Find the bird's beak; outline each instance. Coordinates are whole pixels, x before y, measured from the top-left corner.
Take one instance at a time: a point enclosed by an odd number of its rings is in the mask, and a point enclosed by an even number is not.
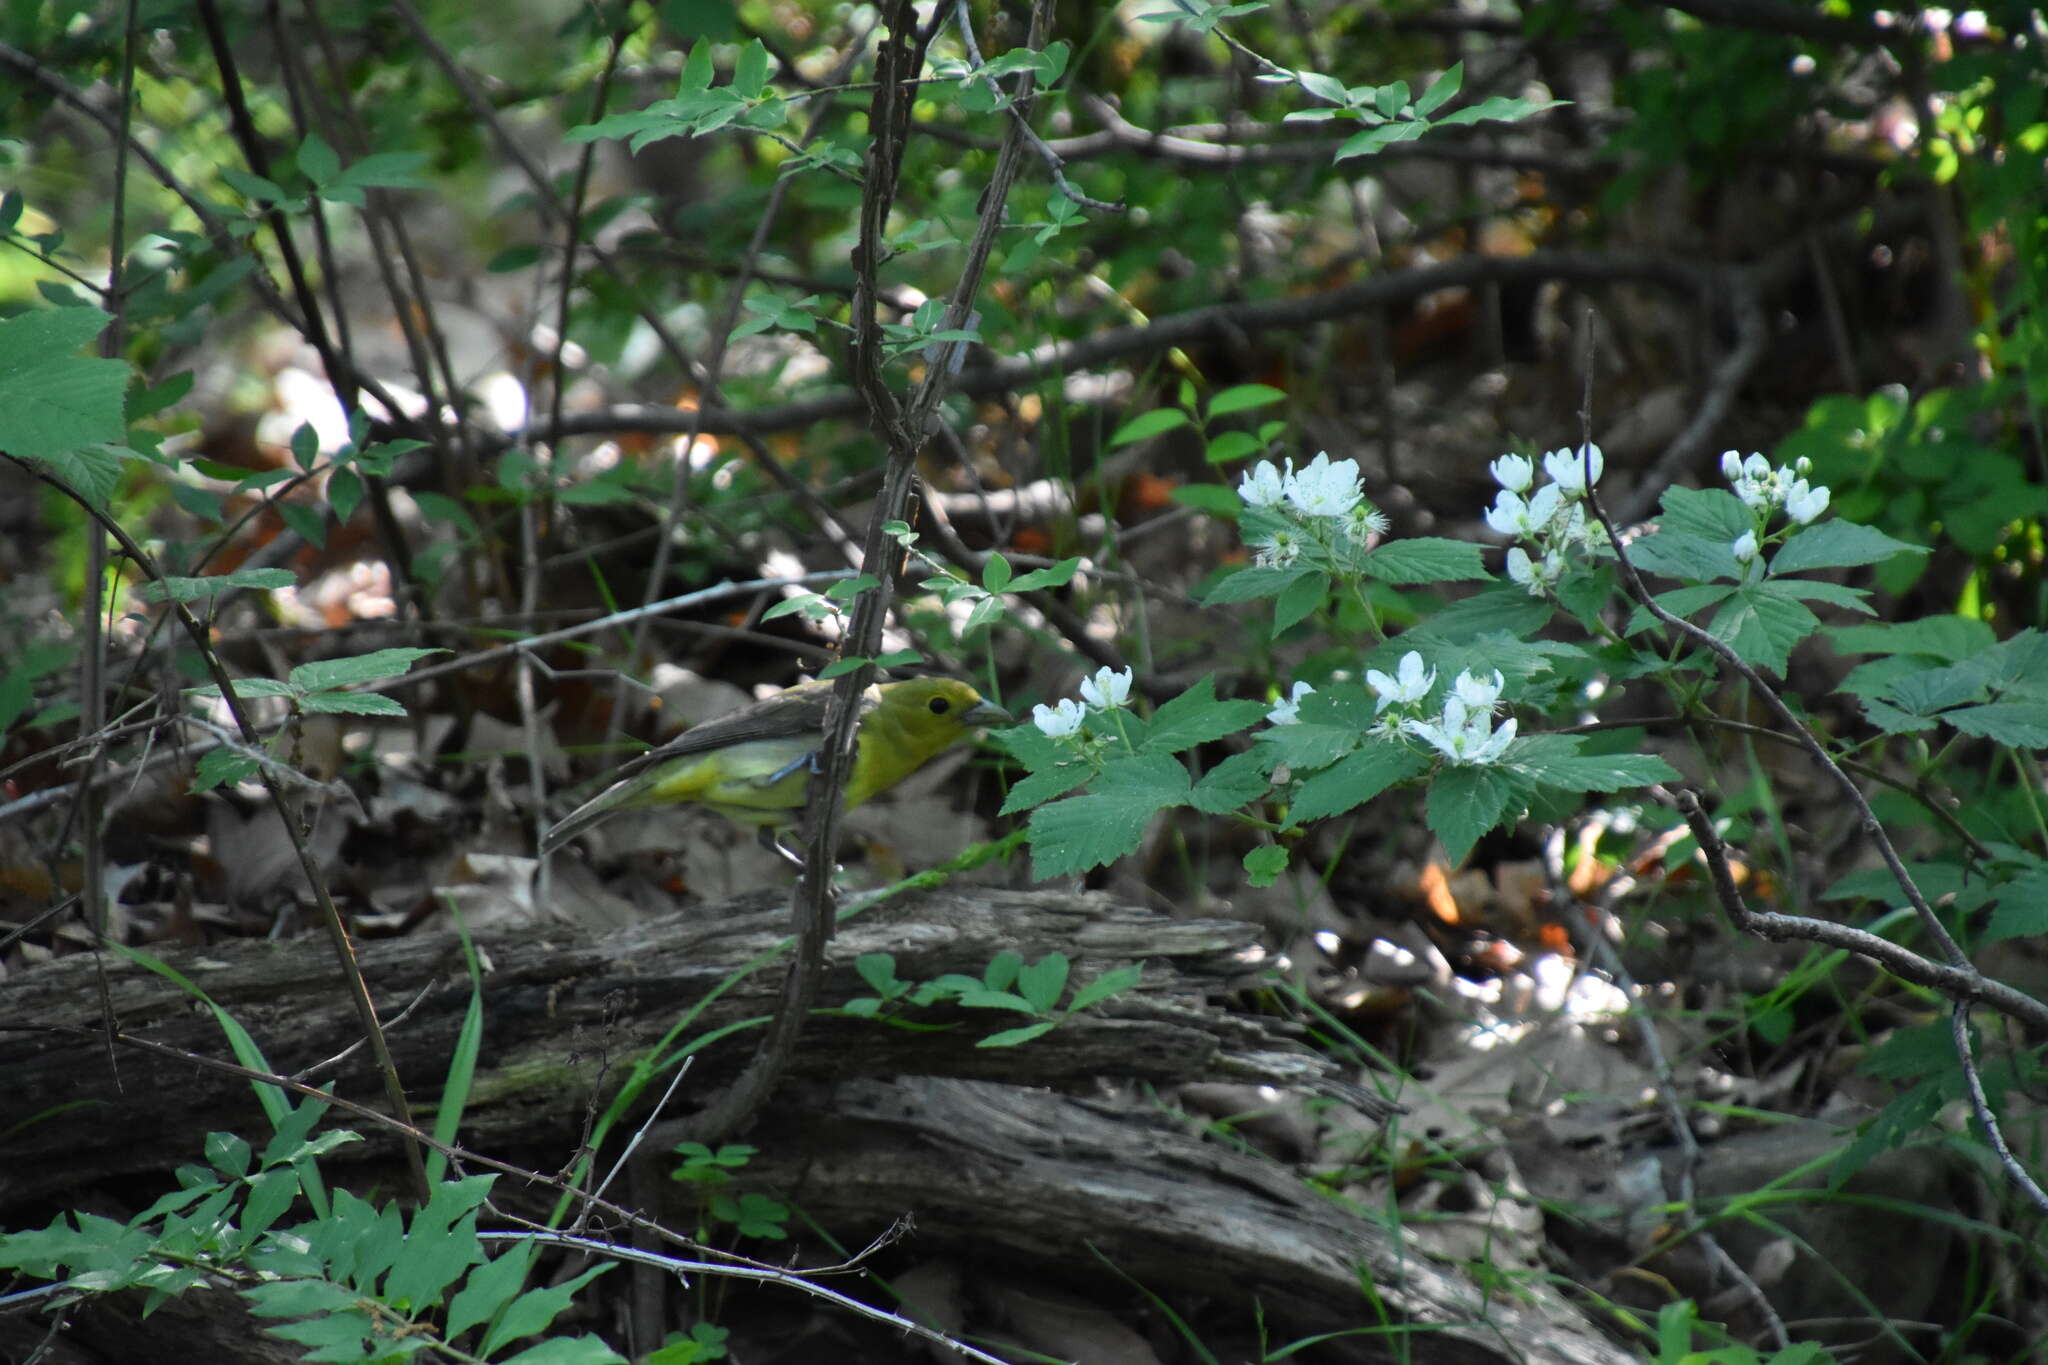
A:
[[[1015,718],[1005,709],[989,701],[982,700],[962,715],[962,724],[972,727],[1007,726],[1015,724]]]

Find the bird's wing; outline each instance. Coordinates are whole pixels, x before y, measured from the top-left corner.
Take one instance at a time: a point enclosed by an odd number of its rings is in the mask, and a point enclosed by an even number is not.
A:
[[[784,739],[808,733],[821,738],[831,695],[830,682],[813,682],[796,686],[730,713],[690,728],[670,741],[633,758],[616,771],[607,789],[630,781],[649,770],[689,756],[759,740]],[[861,700],[862,715],[878,703],[877,690],[871,687]]]

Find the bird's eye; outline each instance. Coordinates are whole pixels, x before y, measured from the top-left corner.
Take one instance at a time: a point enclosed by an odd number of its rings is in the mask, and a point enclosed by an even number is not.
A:
[[[928,703],[930,711],[935,715],[944,715],[950,709],[950,701],[944,697],[933,697]]]

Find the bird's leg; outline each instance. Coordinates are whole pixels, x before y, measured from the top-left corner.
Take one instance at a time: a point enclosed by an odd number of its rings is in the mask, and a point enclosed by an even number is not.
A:
[[[762,847],[788,862],[800,872],[805,868],[805,860],[801,855],[782,844],[779,838],[779,831],[776,827],[764,825],[759,828],[757,838]]]

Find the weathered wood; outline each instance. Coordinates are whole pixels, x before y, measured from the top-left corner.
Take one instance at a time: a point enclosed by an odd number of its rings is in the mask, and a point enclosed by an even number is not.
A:
[[[751,1139],[761,1148],[743,1173],[741,1187],[787,1198],[811,1217],[856,1239],[909,1216],[919,1257],[956,1257],[993,1275],[1021,1263],[1093,1282],[1116,1270],[1153,1292],[1195,1295],[1236,1305],[1248,1321],[1258,1304],[1278,1340],[1397,1323],[1408,1331],[1331,1340],[1306,1359],[1368,1362],[1399,1358],[1441,1365],[1624,1365],[1634,1357],[1601,1338],[1548,1284],[1521,1282],[1514,1292],[1486,1294],[1468,1278],[1401,1244],[1399,1236],[1325,1198],[1281,1164],[1232,1151],[1148,1110],[990,1082],[911,1077],[847,1081],[778,1103]],[[1378,1307],[1359,1289],[1362,1277],[1373,1284]]]
[[[909,1032],[862,1019],[821,1017],[808,1026],[793,1078],[930,1073],[1058,1086],[1106,1074],[1168,1081],[1223,1074],[1309,1082],[1333,1078],[1335,1069],[1285,1038],[1277,1026],[1207,1008],[1204,996],[1256,963],[1255,928],[1230,922],[1178,920],[1089,895],[962,890],[894,901],[845,921],[832,945],[819,1004],[832,1008],[868,991],[852,968],[861,953],[892,952],[903,980],[980,971],[1005,948],[1035,960],[1056,949],[1072,959],[1076,984],[1133,961],[1147,964],[1142,985],[1023,1048],[977,1049],[975,1040],[1022,1020],[999,1011],[955,1011],[950,1032]],[[525,1153],[551,1167],[572,1151],[588,1104],[618,1082],[625,1064],[658,1042],[677,1016],[782,941],[784,899],[766,895],[651,918],[598,938],[547,925],[479,937],[490,968],[485,980],[485,1045],[460,1140],[481,1150]],[[250,1086],[232,1077],[117,1048],[111,1066],[101,1036],[94,960],[79,955],[9,980],[0,1021],[0,1210],[125,1173],[170,1169],[195,1157],[206,1130],[262,1130]],[[310,936],[286,942],[235,942],[164,956],[250,1031],[274,1069],[292,1075],[337,1054],[355,1039],[353,1016],[324,938]],[[397,1065],[417,1103],[437,1096],[471,991],[453,935],[423,934],[361,945],[362,966],[383,1018],[397,1021],[390,1034]],[[104,959],[119,1028],[174,1048],[227,1059],[225,1040],[209,1012],[165,978],[111,955]],[[783,971],[777,959],[725,991],[692,1025],[693,1037],[767,1013],[777,1002]],[[679,1103],[723,1086],[752,1051],[751,1029],[707,1048],[694,1062]],[[377,1104],[379,1089],[360,1052],[318,1079],[354,1100]],[[374,1158],[384,1139],[369,1132],[362,1155]]]
[[[1022,1018],[1002,1011],[953,1010],[947,1031],[910,1031],[842,1014],[812,1021],[784,1090],[759,1121],[748,1186],[780,1189],[823,1222],[881,1226],[908,1212],[918,1223],[919,1249],[956,1247],[960,1255],[1074,1268],[1094,1246],[1148,1288],[1223,1296],[1251,1315],[1256,1303],[1302,1332],[1404,1322],[1431,1329],[1409,1339],[1413,1359],[1487,1365],[1517,1360],[1597,1365],[1625,1361],[1549,1290],[1505,1301],[1401,1248],[1396,1235],[1319,1197],[1282,1166],[1236,1154],[1149,1114],[1056,1094],[1118,1078],[1162,1084],[1217,1078],[1261,1081],[1371,1100],[1279,1022],[1230,1014],[1213,997],[1262,966],[1253,925],[1181,920],[1084,894],[966,890],[902,899],[845,921],[830,948],[819,1002],[828,1008],[869,992],[853,968],[862,953],[890,952],[901,980],[980,972],[997,951],[1068,954],[1074,985],[1131,962],[1145,963],[1143,983],[1021,1047],[978,1049],[975,1041]],[[553,1170],[572,1153],[587,1112],[678,1017],[780,942],[786,910],[779,894],[664,915],[597,938],[547,926],[484,934],[486,1039],[461,1142],[497,1157]],[[30,1202],[61,1202],[115,1175],[159,1173],[196,1157],[205,1130],[264,1131],[249,1085],[230,1076],[120,1050],[118,1084],[98,1033],[94,963],[81,956],[10,980],[0,1033],[0,1218]],[[352,1042],[352,1016],[322,939],[234,943],[166,956],[250,1031],[278,1071],[313,1067]],[[362,946],[363,969],[386,1019],[412,1007],[391,1033],[395,1057],[415,1096],[436,1095],[471,990],[453,937],[427,934]],[[160,975],[109,957],[109,987],[122,1031],[209,1056],[229,1055],[212,1015]],[[688,1030],[695,1037],[766,1013],[780,996],[780,958],[725,989]],[[737,1074],[757,1035],[748,1029],[699,1053],[675,1105],[689,1107]],[[337,1092],[372,1103],[379,1089],[358,1056],[332,1069]],[[1346,1337],[1316,1358],[1377,1361],[1399,1337]],[[389,1160],[390,1138],[354,1123],[369,1138],[327,1161]],[[1375,1284],[1378,1309],[1359,1293],[1361,1273]]]

